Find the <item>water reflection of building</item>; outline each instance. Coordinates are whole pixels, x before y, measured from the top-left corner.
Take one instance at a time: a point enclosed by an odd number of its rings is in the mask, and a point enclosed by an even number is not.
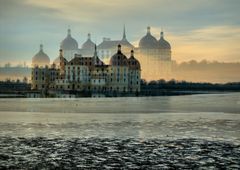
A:
[[[60,49],[64,50],[63,51],[63,53],[64,57],[68,60],[71,60],[74,56],[75,54],[79,54],[78,44],[76,40],[71,36],[71,31],[72,30],[68,29],[67,37],[62,41],[60,45]]]
[[[118,44],[120,44],[122,47],[122,51],[124,54],[129,56],[130,55],[130,51],[134,49],[135,48],[127,39],[126,33],[125,26],[124,26],[122,39],[120,40],[112,40],[109,38],[103,38],[103,40],[98,46],[98,51],[99,57],[105,61],[108,61],[113,54],[115,53],[115,49]]]
[[[33,66],[45,67],[46,65],[49,66],[50,64],[50,60],[47,54],[45,54],[43,50],[43,46],[41,43],[39,51],[32,59],[32,66],[35,67]]]
[[[78,46],[78,42],[72,37],[70,28],[68,31],[66,38],[61,42],[60,47],[63,51],[63,56],[68,60],[70,60],[74,58],[75,54],[80,54],[83,56],[87,57],[91,57],[94,52],[94,48],[95,44],[91,39],[91,35],[89,32],[88,35],[87,39],[82,45],[80,49]],[[127,39],[126,35],[125,26],[123,30],[123,35],[121,40],[112,40],[109,38],[103,38],[103,40],[97,47],[97,52],[99,57],[103,60],[109,62],[110,59],[112,55],[114,55],[116,50],[116,46],[119,44],[121,45],[122,51],[125,55],[131,55],[130,51],[135,48]],[[56,58],[55,61],[56,63],[59,62],[59,58]]]
[[[87,38],[86,42],[83,43],[81,48],[80,50],[80,54],[83,56],[88,57],[92,57],[92,56],[94,52],[95,47],[95,43],[93,43],[91,39],[91,35],[89,32]],[[116,49],[116,46],[115,47]]]
[[[157,79],[163,78],[167,79],[170,78],[171,70],[171,62],[172,64],[171,57],[171,47],[169,43],[164,39],[164,35],[163,30],[160,34],[160,39],[158,40],[152,35],[151,34],[150,27],[147,27],[147,32],[145,36],[141,38],[139,42],[138,55],[139,59],[142,64],[142,77],[152,80]]]
[[[142,70],[142,78],[149,80],[159,79],[163,78],[166,79],[170,78],[171,70],[171,47],[169,43],[164,39],[164,34],[162,31],[160,34],[160,39],[158,40],[151,34],[150,27],[147,28],[147,32],[145,36],[140,39],[138,48],[134,47],[127,39],[125,26],[124,25],[122,39],[120,40],[112,40],[108,38],[104,38],[102,42],[97,46],[97,54],[99,58],[104,62],[108,63],[113,55],[115,54],[117,44],[121,44],[121,52],[127,56],[131,56],[131,50],[135,51],[137,58],[140,61]],[[63,55],[66,60],[70,61],[75,58],[75,55],[80,56],[91,58],[94,52],[95,43],[91,40],[91,36],[89,32],[86,42],[85,40],[80,49],[78,46],[78,42],[72,37],[70,28],[68,29],[66,38],[61,42],[60,47],[63,51]],[[33,65],[37,65],[34,63],[39,63],[39,65],[44,66],[44,64],[49,66],[49,58],[43,51],[41,46],[39,53],[33,59]],[[58,66],[60,62],[60,58],[58,56],[53,63]]]

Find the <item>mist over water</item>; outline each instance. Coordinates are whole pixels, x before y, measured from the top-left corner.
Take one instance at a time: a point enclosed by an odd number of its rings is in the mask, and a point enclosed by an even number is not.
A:
[[[185,113],[188,112],[212,112],[235,113],[240,113],[240,93],[221,93],[217,94],[203,94],[197,95],[175,96],[146,97],[138,97],[116,98],[71,98],[67,99],[49,98],[41,99],[43,98],[35,99],[37,98],[8,99],[4,98],[0,99],[0,110],[10,112],[8,111],[17,112],[32,112],[55,113],[126,113],[130,114],[135,113],[148,113],[179,112]]]

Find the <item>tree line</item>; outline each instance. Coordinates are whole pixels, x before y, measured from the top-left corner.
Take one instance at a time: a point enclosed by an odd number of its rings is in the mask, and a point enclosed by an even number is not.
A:
[[[141,83],[141,95],[151,96],[166,95],[188,94],[202,93],[207,92],[213,92],[220,91],[224,92],[225,91],[230,92],[228,91],[235,92],[240,92],[240,82],[231,82],[222,84],[218,83],[195,82],[179,81],[173,79],[168,81],[167,81],[163,79],[150,81],[148,82],[142,78]]]

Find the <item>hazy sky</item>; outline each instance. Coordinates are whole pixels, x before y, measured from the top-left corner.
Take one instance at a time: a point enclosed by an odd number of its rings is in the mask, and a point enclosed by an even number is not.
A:
[[[172,44],[173,59],[179,61],[187,61],[192,59],[199,60],[205,59],[231,62],[240,61],[240,0],[139,0],[0,0],[0,66],[8,61],[19,63],[25,61],[30,62],[33,55],[38,52],[40,43],[44,43],[44,50],[49,56],[51,60],[57,57],[60,43],[66,37],[68,25],[72,30],[72,35],[79,43],[79,47],[86,40],[88,31],[92,34],[92,41],[100,43],[103,37],[110,37],[113,39],[121,39],[123,24],[126,25],[128,40],[132,42],[137,46],[140,38],[146,34],[146,28],[149,24],[152,28],[152,32],[158,39],[162,27],[165,32],[165,38]]]

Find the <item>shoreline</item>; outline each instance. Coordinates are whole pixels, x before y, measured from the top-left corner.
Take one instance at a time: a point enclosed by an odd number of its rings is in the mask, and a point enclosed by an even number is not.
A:
[[[127,95],[129,94],[117,96],[102,96],[102,98],[109,98],[126,97],[142,97],[167,96],[179,96],[190,95],[207,94],[216,94],[233,93],[239,93],[239,91],[219,91],[215,90],[213,91],[195,90],[197,91],[189,90],[169,90],[165,90],[161,91],[156,95],[148,94],[150,95],[144,95],[140,93],[138,96],[132,95]],[[10,92],[6,93],[7,92],[0,92],[0,98],[33,98],[31,97],[27,97],[27,93],[17,92],[13,92],[15,93]],[[71,97],[74,98],[92,98],[92,96],[77,96],[75,97]],[[35,97],[38,98],[65,98],[63,97]],[[70,97],[64,97],[67,98],[72,98]]]

